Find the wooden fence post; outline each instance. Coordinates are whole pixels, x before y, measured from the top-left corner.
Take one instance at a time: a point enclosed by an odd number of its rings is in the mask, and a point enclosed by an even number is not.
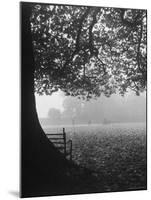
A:
[[[65,128],[63,128],[63,132],[64,144],[64,154],[66,157],[66,137]]]

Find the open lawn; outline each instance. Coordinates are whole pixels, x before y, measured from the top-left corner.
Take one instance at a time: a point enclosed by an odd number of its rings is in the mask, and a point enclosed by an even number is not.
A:
[[[144,123],[125,123],[121,124],[91,125],[81,125],[72,127],[70,126],[65,126],[68,139],[72,139],[73,145],[73,161],[82,166],[92,170],[93,174],[96,178],[97,182],[96,187],[100,187],[98,183],[103,181],[103,186],[105,191],[113,191],[142,189],[146,189],[146,127]],[[62,129],[59,127],[47,127],[46,132],[58,132]]]

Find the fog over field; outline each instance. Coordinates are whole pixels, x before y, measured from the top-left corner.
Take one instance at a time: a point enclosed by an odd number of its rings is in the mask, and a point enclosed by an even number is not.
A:
[[[71,125],[76,124],[85,124],[117,122],[117,123],[124,122],[146,122],[146,92],[137,97],[134,93],[128,93],[123,97],[117,94],[115,94],[109,97],[102,96],[96,99],[92,99],[88,101],[79,99],[76,97],[69,97],[65,96],[62,92],[58,92],[48,96],[40,96],[36,95],[37,112],[41,122],[44,125],[54,125],[67,124]]]

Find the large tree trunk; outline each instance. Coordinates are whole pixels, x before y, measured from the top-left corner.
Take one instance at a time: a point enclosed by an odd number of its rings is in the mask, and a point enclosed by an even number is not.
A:
[[[57,149],[53,145],[47,138],[39,123],[39,122],[36,110],[34,91],[34,57],[32,47],[32,42],[30,26],[31,4],[21,3],[21,58],[21,66],[22,64],[21,73],[21,197],[33,196],[44,195],[62,194],[67,192],[65,188],[68,186],[68,182],[66,174],[67,167],[69,167],[69,163]],[[61,187],[64,185],[66,187]]]
[[[97,191],[94,185],[95,179],[91,175],[90,171],[79,166],[71,162],[66,160],[64,156],[58,151],[48,139],[40,125],[37,114],[36,110],[36,106],[34,92],[34,73],[35,69],[34,62],[34,57],[32,45],[32,38],[30,24],[30,18],[32,11],[32,3],[21,3],[21,197],[41,196],[50,195],[69,194],[80,193],[97,192]]]

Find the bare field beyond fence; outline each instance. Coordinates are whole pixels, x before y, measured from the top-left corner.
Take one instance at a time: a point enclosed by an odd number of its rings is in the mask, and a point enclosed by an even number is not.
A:
[[[45,131],[50,133],[55,132],[60,132],[64,126],[65,127],[67,139],[72,139],[73,147],[73,153],[72,157],[74,162],[93,171],[95,176],[99,180],[104,180],[104,186],[107,191],[125,190],[134,189],[146,189],[146,127],[145,123],[119,123],[115,124],[95,125],[96,124],[86,125],[63,126],[57,127],[58,126],[45,127]]]

